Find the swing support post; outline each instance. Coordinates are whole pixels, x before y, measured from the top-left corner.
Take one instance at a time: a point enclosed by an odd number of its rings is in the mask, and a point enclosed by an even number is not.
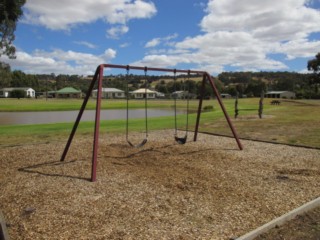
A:
[[[100,122],[101,102],[102,87],[103,71],[104,68],[100,66],[99,71],[98,87],[96,103],[95,123],[94,140],[93,147],[92,166],[91,177],[91,181],[94,182],[96,181],[96,172],[97,162],[98,150],[99,134]]]
[[[212,77],[206,72],[205,74],[204,72],[204,76],[202,84],[202,95],[200,98],[202,103],[202,101],[204,92],[205,80],[207,78],[212,88],[217,99],[222,110],[230,128],[240,150],[243,150],[243,147],[240,141],[236,131],[226,110],[222,101],[219,93],[215,85]],[[195,136],[194,140],[196,141],[197,137],[198,128],[200,117],[201,108],[199,109],[198,110],[197,122],[196,127],[197,131],[195,131]]]
[[[70,135],[62,155],[60,161],[64,161],[70,146],[72,141],[75,134],[80,121],[86,106],[92,91],[98,77],[99,69],[100,68],[97,68],[95,74],[91,83],[86,94],[86,96],[80,109],[77,117]]]
[[[203,100],[205,87],[206,76],[204,74],[203,76],[200,92],[199,104],[198,106],[196,122],[194,136],[194,141],[198,140],[197,139],[198,131],[200,120],[201,111],[202,107]]]
[[[101,103],[102,87],[103,73],[105,68],[128,69],[146,71],[146,70],[151,71],[179,73],[194,74],[199,74],[203,75],[203,77],[199,102],[196,122],[194,136],[194,141],[196,141],[198,132],[203,99],[206,81],[208,81],[215,94],[217,99],[226,119],[240,150],[244,149],[243,148],[241,143],[224,106],[219,93],[217,89],[211,76],[207,72],[203,71],[190,70],[170,69],[161,68],[143,67],[123,65],[105,64],[100,64],[97,68],[94,76],[89,87],[71,132],[60,160],[64,161],[68,152],[86,106],[95,85],[98,80],[98,87],[96,103],[95,126],[93,144],[92,163],[91,176],[90,180],[95,183],[96,179],[96,175],[98,152],[99,139],[100,119]]]

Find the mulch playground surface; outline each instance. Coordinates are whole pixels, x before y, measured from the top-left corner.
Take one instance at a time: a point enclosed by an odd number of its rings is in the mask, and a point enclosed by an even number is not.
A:
[[[101,136],[100,141],[97,170],[97,181],[93,183],[89,181],[91,169],[92,137],[81,138],[76,136],[64,163],[59,161],[66,142],[52,142],[41,144],[28,144],[17,146],[0,146],[0,208],[6,220],[8,232],[11,239],[229,239],[238,237],[320,196],[320,150],[294,147],[250,141],[243,141],[244,151],[238,150],[235,140],[230,138],[199,134],[197,143],[190,140],[184,145],[179,145],[173,140],[172,131],[151,131],[147,144],[141,148],[133,148],[128,145],[123,135]],[[139,142],[142,136],[132,136],[131,142]]]

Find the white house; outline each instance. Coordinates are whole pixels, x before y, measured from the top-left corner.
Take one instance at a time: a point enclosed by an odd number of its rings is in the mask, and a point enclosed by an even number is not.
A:
[[[220,94],[221,98],[224,98],[229,99],[233,97],[229,94],[227,93],[226,93],[222,93]]]
[[[102,94],[101,98],[114,99],[121,98],[125,98],[125,92],[122,90],[114,88],[102,88]],[[92,91],[92,96],[93,98],[97,98],[97,91],[98,91],[97,89]]]
[[[267,98],[283,98],[292,99],[296,97],[295,93],[290,91],[270,91],[265,94],[266,99]]]
[[[10,93],[15,90],[23,90],[25,93],[27,98],[28,97],[34,98],[35,96],[35,90],[31,88],[27,87],[15,87],[13,88],[6,88],[0,89],[0,97],[4,97],[5,98],[10,97]]]
[[[156,97],[157,98],[165,98],[165,94],[164,93],[155,91]]]
[[[82,97],[82,93],[81,90],[78,90],[72,87],[67,87],[63,88],[59,90],[54,92],[54,96],[57,98],[80,98]]]
[[[156,98],[156,92],[148,89],[142,88],[131,92],[129,93],[131,94],[133,98],[138,99],[143,99],[147,97],[148,99],[152,99]]]
[[[188,91],[176,91],[172,93],[171,96],[172,98],[176,98],[180,99],[185,98],[189,95]]]

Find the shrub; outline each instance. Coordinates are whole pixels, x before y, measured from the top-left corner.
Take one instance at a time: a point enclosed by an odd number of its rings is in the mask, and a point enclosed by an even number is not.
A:
[[[24,90],[13,90],[12,92],[11,90],[10,97],[12,98],[16,98],[20,99],[21,98],[25,98],[26,96],[26,94]]]
[[[212,105],[208,105],[203,107],[203,111],[213,111],[214,110],[214,106]]]

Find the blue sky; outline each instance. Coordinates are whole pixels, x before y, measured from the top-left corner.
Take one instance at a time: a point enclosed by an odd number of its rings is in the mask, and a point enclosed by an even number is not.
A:
[[[313,58],[320,49],[320,0],[210,0],[206,1],[196,0],[192,1],[180,0],[78,0],[58,0],[54,1],[28,0],[24,7],[24,14],[17,26],[15,45],[17,49],[17,57],[14,61],[2,56],[1,60],[10,63],[12,69],[19,69],[27,73],[64,74],[88,75],[93,73],[99,64],[104,63],[157,67],[203,70],[215,75],[225,71],[287,71],[306,72],[307,61]]]

